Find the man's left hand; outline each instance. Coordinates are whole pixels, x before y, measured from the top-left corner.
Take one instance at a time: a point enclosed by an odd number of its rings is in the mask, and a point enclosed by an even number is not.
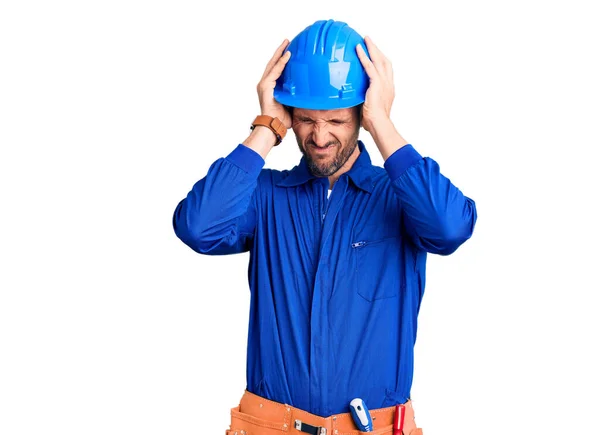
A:
[[[391,63],[383,54],[367,35],[365,41],[371,60],[366,54],[360,43],[356,48],[358,56],[370,80],[370,84],[366,94],[363,109],[362,127],[370,133],[373,134],[377,125],[389,123],[391,108],[395,93],[393,78],[393,71]]]

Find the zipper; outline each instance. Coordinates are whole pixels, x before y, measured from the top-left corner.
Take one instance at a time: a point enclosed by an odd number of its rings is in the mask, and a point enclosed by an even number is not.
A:
[[[374,240],[366,241],[360,241],[352,243],[351,242],[351,247],[354,248],[359,248],[363,247],[367,245],[371,245],[380,243],[390,238],[391,237],[386,237],[386,238]]]

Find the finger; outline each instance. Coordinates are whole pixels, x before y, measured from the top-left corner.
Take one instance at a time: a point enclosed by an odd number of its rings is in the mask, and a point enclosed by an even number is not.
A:
[[[378,71],[382,72],[383,76],[391,83],[393,83],[393,70],[391,61],[386,57],[369,36],[365,36],[365,42],[366,44],[374,64]]]
[[[369,36],[365,36],[365,43],[370,54],[373,62],[378,69],[382,67],[382,69],[387,67],[388,60],[381,51],[372,40]]]
[[[284,39],[284,40],[276,50],[273,56],[268,63],[263,74],[263,78],[271,71],[273,67],[282,56],[289,43],[288,39]]]
[[[265,76],[264,81],[269,82],[274,82],[279,78],[291,56],[291,51],[286,51],[277,61],[269,73]]]
[[[393,83],[393,75],[394,75],[392,63],[388,61],[387,67],[386,69],[386,73],[387,79],[391,82],[389,83]]]
[[[382,73],[385,78],[389,81],[393,81],[393,69],[392,64],[390,60],[384,57],[384,62],[379,64],[379,69]]]
[[[372,62],[368,57],[360,43],[356,47],[357,54],[366,72],[370,79],[374,79],[378,73],[375,67]]]

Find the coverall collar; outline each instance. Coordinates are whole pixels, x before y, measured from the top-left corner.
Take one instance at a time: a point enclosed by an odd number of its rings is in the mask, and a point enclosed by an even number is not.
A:
[[[350,169],[343,175],[347,175],[357,187],[367,192],[371,193],[373,188],[372,179],[372,166],[370,157],[363,142],[358,139],[358,145],[360,152],[358,157]],[[305,156],[303,156],[298,165],[291,169],[286,177],[276,184],[278,186],[288,187],[297,186],[307,182],[312,179],[319,178],[311,173],[306,162]]]

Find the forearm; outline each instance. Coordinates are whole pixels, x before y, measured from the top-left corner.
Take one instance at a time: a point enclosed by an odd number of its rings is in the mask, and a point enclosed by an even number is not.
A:
[[[264,159],[254,151],[239,144],[227,157],[219,159],[212,164],[205,177],[198,181],[184,199],[177,205],[173,218],[173,226],[176,234],[186,244],[201,253],[224,253],[241,252],[246,248],[245,241],[239,236],[254,233],[254,215],[251,198],[256,188],[258,177],[264,164]]]
[[[397,131],[391,120],[387,119],[379,122],[370,127],[369,131],[384,160],[386,160],[397,150],[408,144],[408,143]]]
[[[231,229],[242,215],[246,214],[251,196],[256,186],[258,176],[265,162],[266,157],[276,142],[275,134],[267,127],[257,126],[244,141],[225,158],[219,159],[211,165],[205,177],[196,183],[186,197],[177,206],[174,214],[173,223],[176,234],[187,244],[200,251],[205,251],[198,246],[212,245],[221,238],[231,236]]]
[[[452,253],[465,241],[471,236],[477,217],[476,207],[474,201],[466,196],[446,177],[440,173],[439,165],[429,157],[424,158],[408,143],[392,155],[384,164],[392,182],[392,187],[402,202],[405,228],[413,240],[416,246],[429,252],[446,255]]]
[[[274,148],[276,140],[276,136],[269,128],[262,126],[256,126],[251,132],[249,136],[241,143],[250,148],[259,154],[265,161],[269,152]]]
[[[422,161],[409,168],[404,175],[398,178],[393,184],[394,189],[402,200],[403,210],[406,225],[410,227],[410,231],[417,246],[431,253],[447,255],[453,252],[472,235],[477,217],[475,202],[466,196],[446,177],[440,173],[439,166],[435,161],[425,157]]]

